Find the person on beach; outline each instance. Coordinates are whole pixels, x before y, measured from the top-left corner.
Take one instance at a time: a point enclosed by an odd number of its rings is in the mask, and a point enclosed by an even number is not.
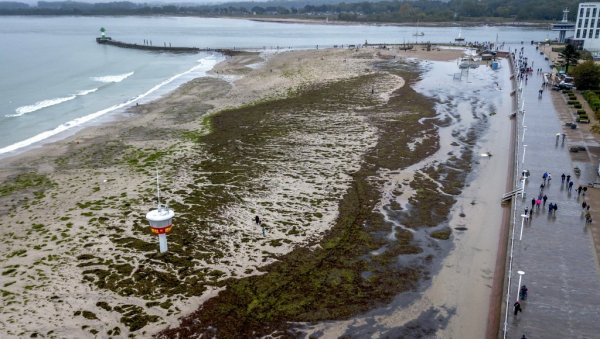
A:
[[[564,184],[566,176],[564,173],[561,175],[561,183],[563,183]]]
[[[548,199],[547,195],[544,195],[542,198],[543,202],[543,206],[547,205],[546,204],[547,199]]]
[[[514,303],[513,307],[514,305],[514,317],[515,315],[516,317],[518,312],[522,312],[522,309],[519,301],[518,300]]]
[[[261,221],[258,215],[256,215],[254,219],[257,225],[260,225],[261,223]]]

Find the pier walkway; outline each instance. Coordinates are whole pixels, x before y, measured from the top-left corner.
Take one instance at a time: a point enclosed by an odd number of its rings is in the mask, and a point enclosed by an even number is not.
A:
[[[519,173],[526,168],[531,174],[525,185],[526,198],[518,197],[513,220],[514,234],[512,270],[506,274],[510,276],[509,296],[503,299],[503,309],[500,338],[521,338],[522,334],[529,338],[598,338],[600,331],[600,273],[589,224],[586,225],[581,205],[583,201],[591,202],[589,195],[578,195],[576,188],[596,180],[596,174],[591,168],[597,168],[597,162],[589,153],[577,156],[575,162],[568,150],[576,138],[581,140],[580,131],[564,128],[551,96],[562,95],[556,92],[552,93],[550,87],[545,89],[541,98],[537,97],[544,76],[536,74],[536,69],[541,67],[545,73],[549,71],[548,63],[533,45],[511,45],[512,50],[524,48],[524,53],[534,70],[522,90],[525,113],[517,115],[518,135],[518,163]],[[551,172],[552,180],[546,184],[542,194],[548,195],[547,203],[538,210],[534,209],[531,219],[525,219],[522,240],[518,240],[525,208],[531,208],[531,199],[539,196],[543,172]],[[518,270],[523,272],[521,285],[528,286],[528,299],[521,302],[523,311],[516,316],[513,315],[513,305],[517,297],[519,278]],[[571,193],[561,181],[561,173],[569,174],[574,184]],[[558,208],[555,214],[550,214],[547,207],[551,203],[556,203]],[[556,139],[556,133],[566,133],[565,143]],[[577,176],[573,170],[575,165],[582,169],[581,176]],[[592,209],[600,209],[600,201],[593,201]]]

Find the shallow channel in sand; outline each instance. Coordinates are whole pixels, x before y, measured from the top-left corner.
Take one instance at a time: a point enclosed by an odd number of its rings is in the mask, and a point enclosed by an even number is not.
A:
[[[464,74],[461,80],[454,80],[452,76],[460,70],[453,62],[422,62],[425,71],[423,79],[413,86],[419,92],[435,99],[439,103],[435,106],[440,120],[447,123],[439,127],[440,148],[435,154],[410,167],[381,174],[387,181],[382,194],[381,210],[386,216],[386,220],[401,228],[405,227],[395,220],[393,211],[389,209],[390,199],[395,199],[400,206],[405,207],[413,193],[406,184],[402,195],[394,197],[392,191],[422,169],[446,161],[451,154],[455,154],[461,144],[461,138],[469,129],[477,134],[478,138],[473,154],[473,171],[468,175],[466,185],[451,211],[447,224],[454,231],[449,243],[432,239],[426,235],[430,230],[423,228],[411,231],[425,249],[423,253],[410,256],[401,256],[401,263],[408,266],[430,254],[439,259],[435,259],[430,279],[423,282],[419,290],[401,294],[390,304],[349,320],[323,323],[305,327],[306,333],[329,338],[343,335],[380,337],[395,336],[433,335],[438,338],[485,337],[490,294],[503,210],[500,205],[500,196],[504,192],[508,173],[511,99],[508,63],[504,60],[500,71],[494,71],[483,65]],[[484,152],[490,152],[493,157],[481,157]]]

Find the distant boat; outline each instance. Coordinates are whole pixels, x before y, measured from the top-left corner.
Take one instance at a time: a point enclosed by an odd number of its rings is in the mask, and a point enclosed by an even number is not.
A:
[[[454,41],[461,42],[465,40],[462,36],[462,28],[459,32],[458,37],[454,39],[456,40]]]

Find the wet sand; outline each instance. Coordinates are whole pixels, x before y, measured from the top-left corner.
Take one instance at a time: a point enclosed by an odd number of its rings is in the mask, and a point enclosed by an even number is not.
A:
[[[423,282],[423,286],[415,292],[404,293],[387,306],[345,321],[308,325],[305,333],[330,338],[346,335],[353,336],[392,337],[402,336],[409,337],[435,333],[436,338],[456,338],[465,337],[482,338],[486,336],[490,300],[498,247],[506,208],[501,207],[500,198],[506,190],[507,180],[512,170],[510,166],[511,127],[514,122],[507,117],[512,111],[512,99],[509,94],[512,88],[509,78],[508,63],[503,61],[503,68],[496,77],[472,80],[474,84],[470,86],[465,78],[463,91],[451,92],[459,98],[448,99],[449,93],[440,93],[443,103],[440,113],[449,112],[456,121],[439,130],[441,148],[436,154],[402,171],[403,176],[395,181],[401,182],[405,176],[433,161],[442,161],[452,149],[451,143],[456,142],[456,132],[468,130],[469,126],[478,126],[484,130],[473,149],[475,164],[467,179],[468,184],[459,196],[450,214],[449,226],[453,229],[453,242],[447,256],[435,264],[431,272],[431,280]],[[485,111],[461,103],[469,100],[469,86],[477,88],[491,87],[490,92],[498,95],[486,98],[494,107],[494,114],[480,127],[477,123]],[[430,94],[436,92],[435,86],[424,84]],[[425,75],[440,80],[439,73]],[[494,82],[500,83],[502,90],[495,88]],[[480,156],[489,151],[493,157]],[[457,100],[456,106],[447,102]]]
[[[297,233],[288,233],[289,228],[269,230],[278,241],[263,241],[251,221],[252,209],[233,209],[217,215],[228,222],[208,233],[205,252],[193,252],[192,263],[178,262],[185,238],[190,236],[184,222],[189,217],[178,215],[179,229],[170,236],[173,255],[164,262],[154,254],[158,245],[146,228],[143,215],[153,204],[153,168],[158,165],[156,159],[179,162],[179,167],[158,166],[163,178],[165,194],[174,205],[183,203],[178,197],[198,183],[190,182],[193,158],[207,156],[190,141],[209,130],[202,119],[206,114],[267,99],[282,97],[298,88],[357,76],[371,72],[374,61],[405,57],[452,61],[463,52],[455,50],[444,50],[403,52],[370,49],[356,51],[344,50],[302,51],[260,56],[253,54],[236,56],[217,66],[212,78],[195,79],[167,97],[152,103],[133,108],[115,121],[85,129],[75,135],[2,161],[0,176],[7,193],[0,196],[2,235],[10,240],[2,244],[3,295],[7,306],[0,314],[7,336],[53,333],[64,337],[79,337],[97,333],[104,335],[148,335],[168,325],[175,325],[180,315],[188,313],[219,290],[219,282],[228,278],[259,274],[258,268],[274,261],[276,256],[289,251],[297,245],[315,244],[336,214],[335,200],[308,224],[296,224]],[[209,287],[186,278],[189,289],[183,289],[170,279],[178,274],[172,267],[190,271],[186,276],[214,281]],[[334,194],[348,185],[349,179],[342,172],[340,181],[327,183],[327,194]],[[368,147],[372,132],[355,130],[365,144],[348,146]],[[270,214],[270,219],[286,221],[288,211]],[[303,190],[308,186],[298,185],[299,201],[305,201]],[[248,233],[230,237],[228,232]],[[377,100],[386,100],[384,91]],[[264,197],[249,203],[260,204]],[[400,85],[402,80],[389,77]],[[342,166],[340,171],[352,171]],[[284,191],[275,194],[290,195]]]

